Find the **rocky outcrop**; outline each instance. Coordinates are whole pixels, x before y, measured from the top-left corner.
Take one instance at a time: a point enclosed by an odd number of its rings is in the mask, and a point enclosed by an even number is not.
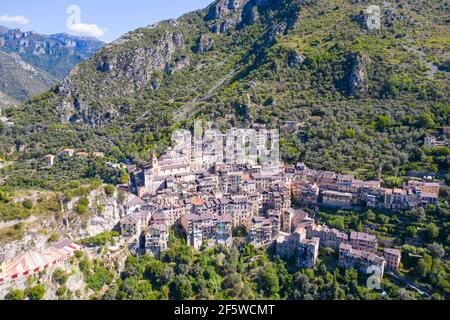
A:
[[[301,54],[298,52],[294,50],[293,50],[288,53],[288,58],[287,56],[288,62],[288,66],[291,68],[298,68],[302,65],[305,60],[305,57]]]
[[[367,76],[369,61],[369,56],[362,54],[357,54],[351,58],[351,72],[349,78],[349,94],[356,96],[363,96],[367,93],[368,89],[368,81]]]
[[[90,216],[83,217],[73,211],[79,199],[75,198],[66,204],[62,216],[53,216],[40,219],[33,218],[32,221],[22,221],[28,224],[27,232],[22,239],[5,244],[2,244],[2,248],[7,254],[7,259],[12,259],[24,251],[31,250],[41,252],[46,250],[50,246],[48,239],[51,234],[56,234],[63,238],[69,238],[77,240],[82,238],[94,236],[100,233],[113,230],[125,213],[123,205],[117,202],[117,196],[110,197],[106,195],[102,188],[93,191],[88,195]],[[47,233],[42,233],[43,229]],[[103,209],[99,210],[100,206]]]
[[[206,20],[215,20],[222,19],[232,13],[236,12],[237,9],[241,9],[249,0],[218,0],[213,4],[209,7],[208,12],[206,16]]]
[[[267,33],[266,36],[266,40],[269,45],[271,45],[275,43],[277,37],[284,34],[287,31],[288,27],[288,23],[284,21],[281,22],[272,26],[271,27]]]
[[[0,30],[0,106],[9,106],[24,102],[32,96],[49,90],[54,84],[63,79],[76,64],[92,56],[97,50],[103,46],[102,42],[95,39],[77,37],[64,34],[59,34],[47,36],[38,34],[34,32],[25,32],[18,29],[10,29],[3,27]]]
[[[1,245],[1,249],[6,253],[8,260],[13,259],[25,251],[31,250],[38,252],[44,252],[52,245],[49,241],[50,234],[56,234],[61,238],[69,238],[76,240],[97,235],[103,232],[113,230],[125,213],[124,206],[117,201],[117,193],[113,196],[107,196],[102,188],[93,191],[88,195],[90,216],[80,216],[73,211],[79,199],[75,198],[64,206],[63,218],[50,217],[29,225],[26,235],[20,240]],[[93,292],[86,287],[85,279],[76,262],[72,264],[70,259],[63,263],[57,267],[63,269],[68,276],[66,286],[68,290],[74,294],[70,299],[88,299]],[[84,256],[91,260],[100,259],[108,263],[112,262],[116,267],[116,272],[120,273],[127,255],[121,248],[122,243],[109,247],[107,252],[98,250],[98,247],[82,249]],[[53,280],[54,267],[39,275],[38,283],[44,284],[46,291],[44,300],[58,300],[57,291],[59,287]],[[26,290],[29,286],[25,277],[12,282],[0,283],[0,300],[4,299],[11,288]],[[131,200],[131,195],[127,195],[125,202]]]
[[[155,73],[162,72],[172,74],[189,66],[190,60],[185,54],[185,41],[183,35],[180,31],[165,30],[157,41],[151,44],[143,45],[141,41],[145,41],[145,34],[127,35],[125,41],[118,41],[108,46],[86,64],[81,64],[74,68],[58,87],[58,93],[62,98],[58,108],[63,122],[76,122],[81,121],[94,127],[116,116],[116,109],[105,110],[103,115],[94,114],[90,113],[90,101],[94,98],[98,100],[106,100],[111,98],[127,96],[146,88],[155,88]],[[96,77],[86,76],[85,72],[86,68],[90,68],[95,65]],[[126,49],[122,46],[126,43],[128,45]]]
[[[218,0],[209,7],[205,20],[209,22],[211,32],[216,33],[224,33],[231,29],[241,25],[252,25],[259,19],[258,6],[265,6],[271,3],[270,1],[260,0]]]
[[[176,72],[188,67],[190,64],[190,58],[187,56],[181,56],[177,58],[172,62],[166,65],[166,70],[165,68],[166,73],[170,74],[174,74]]]
[[[113,57],[102,57],[99,62],[97,70],[108,73],[110,78],[115,80],[130,79],[138,89],[149,82],[154,71],[160,71],[165,70],[171,62],[171,59],[176,51],[184,46],[183,36],[180,32],[172,33],[167,31],[154,47],[140,47],[136,48],[131,51],[125,51],[120,54]]]
[[[208,51],[211,50],[214,44],[214,39],[206,34],[204,34],[200,36],[195,47],[194,48],[194,52],[197,53],[203,53]]]

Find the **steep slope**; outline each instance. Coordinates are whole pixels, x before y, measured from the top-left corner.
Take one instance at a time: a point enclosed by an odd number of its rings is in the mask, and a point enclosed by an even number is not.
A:
[[[219,92],[234,80],[240,82],[254,70],[277,66],[288,78],[301,75],[301,87],[317,98],[322,98],[321,87],[325,88],[331,99],[344,99],[348,96],[382,98],[389,97],[415,90],[427,91],[442,79],[426,79],[424,71],[428,64],[435,62],[446,65],[445,39],[436,38],[444,26],[435,25],[424,28],[423,18],[410,6],[385,4],[382,30],[371,32],[364,24],[364,16],[361,12],[368,5],[343,1],[324,1],[316,5],[314,1],[219,1],[205,10],[189,14],[176,21],[169,21],[131,32],[112,45],[106,47],[89,61],[80,65],[65,79],[58,92],[65,101],[60,105],[66,113],[65,120],[86,122],[96,126],[114,117],[120,117],[118,110],[130,110],[129,106],[117,104],[116,98],[145,99],[145,102],[155,102],[154,91],[165,92],[173,101],[210,100],[212,92]],[[407,49],[424,47],[429,55],[427,59]],[[223,80],[231,71],[234,75],[233,79],[222,82],[207,81],[204,77]],[[437,1],[430,13],[438,18],[440,10]],[[93,105],[103,113],[89,112],[86,107]],[[423,32],[415,35],[407,31],[419,28]],[[268,79],[263,75],[262,79],[265,83]],[[278,81],[284,87],[285,81]],[[298,58],[305,64],[299,63]]]
[[[120,149],[120,156],[136,160],[148,158],[149,145],[166,146],[170,130],[177,126],[189,126],[194,117],[204,117],[215,121],[217,126],[222,129],[232,125],[247,126],[254,121],[279,127],[290,121],[297,122],[297,130],[284,136],[282,154],[290,161],[305,161],[312,166],[339,170],[362,169],[373,175],[381,164],[386,171],[396,175],[403,165],[417,158],[425,134],[448,124],[449,81],[448,72],[449,27],[445,22],[446,4],[439,1],[403,1],[399,3],[379,2],[382,14],[380,31],[367,28],[368,14],[364,12],[372,2],[349,0],[218,0],[205,9],[187,14],[176,20],[166,21],[130,32],[117,41],[105,47],[88,60],[78,65],[55,90],[7,114],[17,124],[16,129],[32,134],[36,142],[43,140],[42,128],[60,122],[66,124],[57,140],[47,136],[42,144],[30,143],[31,135],[21,138],[31,154],[40,153],[43,144],[48,150],[64,143],[76,145],[84,141],[108,151],[113,143]],[[431,117],[433,122],[424,124],[422,117]],[[37,111],[47,110],[45,120]],[[37,117],[36,121],[28,121],[33,116]]]
[[[7,53],[0,51],[0,91],[5,100],[4,105],[10,105],[16,103],[19,101],[25,101],[28,97],[47,90],[56,80],[55,78],[43,72],[36,69],[32,66],[21,59],[20,56],[14,53]]]
[[[17,29],[13,30],[2,27],[0,29],[0,44],[1,62],[0,66],[2,70],[0,83],[0,87],[4,94],[9,96],[9,103],[16,101],[22,102],[27,100],[31,95],[48,90],[50,86],[62,80],[68,73],[72,67],[82,61],[87,59],[95,52],[103,46],[102,42],[95,39],[76,37],[64,34],[59,34],[47,36],[38,34],[33,32],[24,32]]]

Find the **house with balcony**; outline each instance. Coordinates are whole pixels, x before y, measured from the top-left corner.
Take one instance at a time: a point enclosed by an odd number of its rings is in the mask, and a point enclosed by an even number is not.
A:
[[[373,274],[374,268],[378,268],[379,274],[381,278],[383,277],[386,264],[386,260],[372,252],[364,251],[352,248],[352,245],[342,243],[339,248],[339,255],[338,266],[345,269],[353,268],[365,274]]]
[[[322,204],[326,206],[341,208],[347,208],[352,206],[353,204],[353,196],[351,193],[347,193],[335,191],[331,191],[327,190],[322,192]]]
[[[279,219],[275,218],[276,217],[267,218],[259,216],[256,216],[243,220],[243,227],[246,229],[248,237],[248,243],[252,244],[257,248],[269,246],[271,244],[275,241],[278,235],[279,231]]]
[[[168,250],[168,237],[169,239],[168,230],[166,224],[162,223],[151,223],[145,232],[145,253],[149,253],[158,258],[160,257],[162,252]]]
[[[366,233],[360,232],[351,232],[350,235],[349,239],[349,243],[354,249],[371,252],[376,252],[378,246],[377,239],[374,235],[371,235]]]

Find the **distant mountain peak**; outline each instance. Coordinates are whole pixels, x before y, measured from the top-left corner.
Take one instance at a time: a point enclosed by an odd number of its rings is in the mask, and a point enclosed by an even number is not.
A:
[[[42,35],[32,31],[23,31],[19,29],[10,29],[0,25],[0,52],[4,52],[3,61],[5,64],[2,71],[7,73],[2,75],[0,82],[0,90],[3,90],[3,96],[9,94],[13,100],[23,101],[27,99],[29,95],[44,91],[50,88],[50,86],[63,79],[76,64],[89,58],[99,49],[104,46],[104,43],[94,38],[80,37],[69,35],[64,33],[49,35]],[[13,86],[17,88],[12,90]]]

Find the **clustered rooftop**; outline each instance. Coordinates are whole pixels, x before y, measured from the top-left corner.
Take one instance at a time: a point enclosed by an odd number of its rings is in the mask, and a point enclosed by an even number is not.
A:
[[[329,206],[339,208],[349,208],[356,206],[390,209],[405,209],[436,204],[440,187],[437,183],[410,181],[400,189],[382,189],[379,181],[364,181],[355,179],[352,175],[340,175],[333,172],[311,170],[301,163],[294,166],[285,166],[281,161],[258,165],[252,163],[218,164],[205,168],[195,168],[185,155],[170,150],[158,160],[155,156],[151,164],[142,170],[129,168],[131,175],[131,189],[138,195],[126,205],[128,216],[121,221],[122,234],[129,239],[130,247],[135,253],[146,252],[157,256],[167,248],[168,234],[170,227],[180,226],[184,231],[188,245],[200,250],[203,246],[218,245],[231,246],[233,242],[232,233],[233,228],[243,228],[246,232],[246,241],[256,247],[265,247],[275,244],[279,255],[283,257],[295,257],[299,267],[314,268],[320,247],[331,247],[339,251],[339,265],[343,267],[355,266],[366,272],[367,265],[377,265],[383,272],[385,267],[397,269],[400,261],[400,251],[388,248],[379,256],[376,236],[352,231],[350,235],[315,223],[303,210],[293,210],[291,199],[306,207]]]

